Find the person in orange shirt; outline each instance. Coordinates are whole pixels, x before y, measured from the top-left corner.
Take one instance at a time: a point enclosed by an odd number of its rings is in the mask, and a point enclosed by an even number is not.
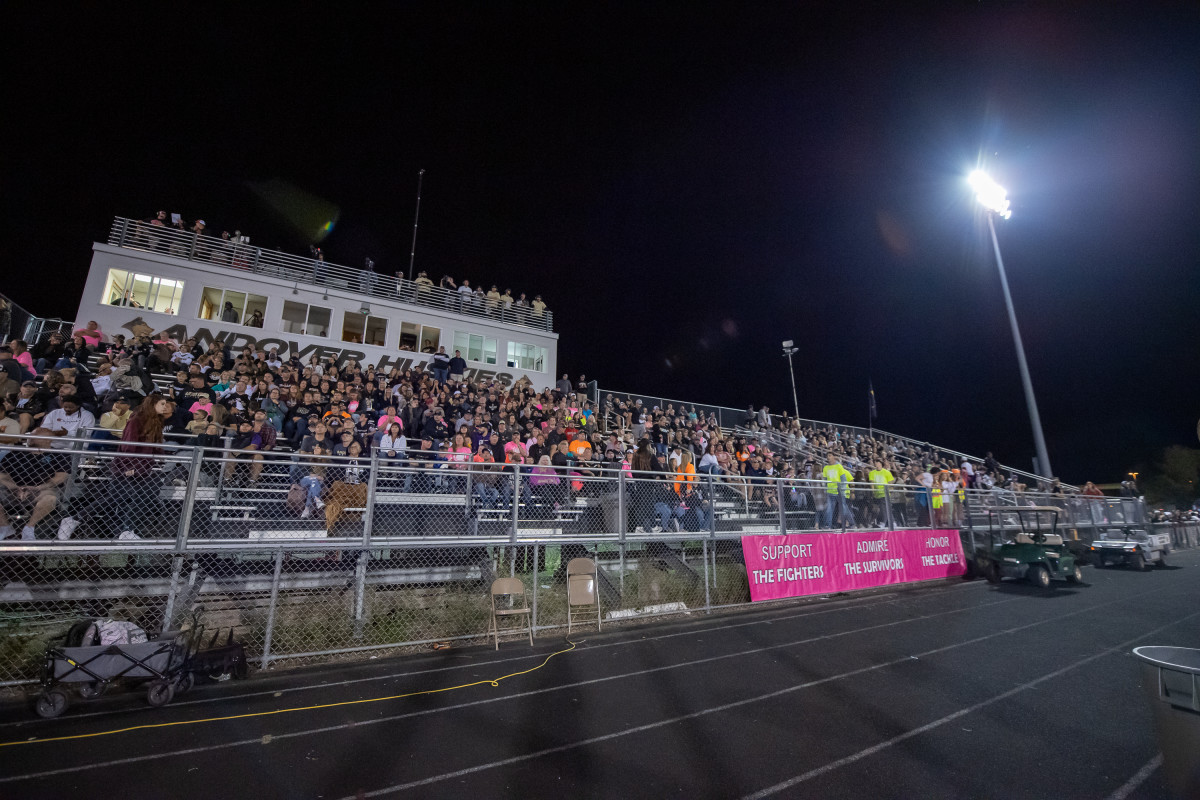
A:
[[[591,450],[591,446],[587,439],[585,434],[578,432],[568,446],[570,452],[574,454],[577,460],[582,458],[582,451],[585,449]]]
[[[695,480],[696,471],[690,450],[682,450],[679,467],[676,473],[676,479],[674,483],[674,489],[677,494],[683,496],[686,484],[688,492]]]

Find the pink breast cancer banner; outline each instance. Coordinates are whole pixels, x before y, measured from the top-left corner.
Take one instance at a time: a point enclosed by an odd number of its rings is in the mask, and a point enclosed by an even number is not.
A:
[[[807,595],[824,594],[896,584],[959,576],[966,572],[965,558],[957,529],[903,530],[744,536],[742,541],[752,601],[783,599]]]

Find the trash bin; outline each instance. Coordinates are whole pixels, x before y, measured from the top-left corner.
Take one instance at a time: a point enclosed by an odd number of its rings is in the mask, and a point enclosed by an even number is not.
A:
[[[1163,765],[1169,788],[1176,798],[1200,798],[1200,649],[1162,646],[1143,646],[1134,649],[1133,654],[1142,661],[1144,685],[1153,706],[1155,725],[1163,758]]]

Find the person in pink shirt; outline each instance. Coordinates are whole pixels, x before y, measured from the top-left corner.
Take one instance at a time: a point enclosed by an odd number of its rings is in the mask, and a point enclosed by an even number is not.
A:
[[[212,417],[213,413],[213,401],[203,402],[198,401],[193,403],[189,409],[190,413],[194,414],[198,411],[204,411],[208,417]]]
[[[37,375],[32,356],[29,352],[27,343],[23,340],[19,339],[13,339],[10,343],[10,347],[12,351],[14,360],[21,365],[22,369],[30,375],[36,377]]]
[[[72,336],[82,336],[93,350],[98,347],[103,338],[103,334],[97,322],[93,320],[88,322],[85,328],[77,329]]]
[[[380,417],[377,423],[377,428],[381,430],[388,430],[393,423],[400,425],[402,431],[404,427],[403,421],[397,416],[395,407],[390,405],[386,409],[384,414]]]
[[[512,454],[516,451],[522,452],[523,455],[526,451],[525,446],[520,442],[520,432],[513,432],[510,441],[504,444],[505,461],[512,464]]]

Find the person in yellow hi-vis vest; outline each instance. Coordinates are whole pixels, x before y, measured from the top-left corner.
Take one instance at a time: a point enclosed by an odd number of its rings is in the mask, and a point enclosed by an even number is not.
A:
[[[891,526],[892,522],[886,489],[887,485],[895,482],[895,477],[884,465],[883,460],[876,460],[874,469],[869,472],[868,477],[873,486],[874,507],[875,521],[881,525]]]
[[[849,490],[849,483],[852,479],[852,473],[843,466],[834,454],[830,453],[828,457],[828,464],[822,469],[822,474],[826,482],[827,502],[823,513],[822,528],[832,528],[834,509],[838,509],[839,519],[843,528],[849,527],[854,525],[853,515],[848,502]]]

